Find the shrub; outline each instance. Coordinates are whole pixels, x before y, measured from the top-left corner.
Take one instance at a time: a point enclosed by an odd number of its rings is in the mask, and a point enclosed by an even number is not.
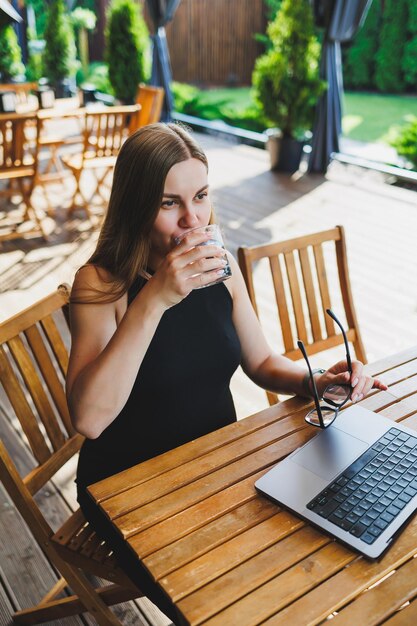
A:
[[[84,82],[91,84],[99,91],[114,96],[113,90],[109,80],[107,63],[102,62],[94,62],[89,65],[87,73],[84,75],[80,69],[79,75],[80,81],[77,73],[77,80],[78,84],[82,84]]]
[[[64,0],[55,0],[49,6],[44,36],[45,38],[45,48],[43,57],[44,71],[51,84],[55,85],[72,74],[75,70],[75,46],[73,32],[69,19],[65,12],[65,7]]]
[[[199,94],[200,92],[198,88],[188,84],[176,82],[173,82],[171,86],[173,98],[174,98],[174,107],[176,111],[193,115],[195,115],[195,107],[198,101]]]
[[[395,139],[391,141],[391,145],[393,145],[399,154],[404,157],[413,164],[415,170],[417,167],[417,117],[413,116],[409,123],[402,128]]]
[[[268,25],[268,34],[273,47],[257,59],[253,75],[254,95],[268,121],[282,130],[284,136],[294,136],[312,127],[316,102],[324,87],[318,73],[318,66],[320,47],[314,32],[313,20],[309,0],[283,0],[275,19]]]
[[[380,0],[374,0],[372,3],[362,28],[358,33],[353,42],[346,52],[343,67],[344,82],[347,87],[360,88],[370,88],[374,86],[375,64],[375,56],[378,46],[378,38],[381,26],[382,10]]]
[[[112,0],[109,11],[106,34],[106,58],[109,68],[109,78],[116,97],[120,100],[127,103],[134,102],[139,84],[147,78],[147,54],[149,47],[149,33],[143,18],[140,6],[136,4],[134,0]]]
[[[8,82],[12,78],[23,73],[24,73],[24,67],[21,61],[21,52],[15,31],[11,25],[0,26],[0,72],[2,76],[1,80],[4,82]]]
[[[409,38],[404,47],[404,52],[401,65],[404,75],[404,81],[414,88],[417,82],[417,5],[415,0],[408,0],[408,30]]]
[[[400,92],[404,90],[405,84],[402,76],[401,65],[402,55],[407,24],[407,0],[385,0],[379,49],[376,55],[376,62],[375,83],[378,89],[383,92]]]

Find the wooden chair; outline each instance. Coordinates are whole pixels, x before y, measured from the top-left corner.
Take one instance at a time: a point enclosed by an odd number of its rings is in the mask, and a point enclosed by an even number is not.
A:
[[[296,343],[297,337],[304,342],[308,354],[311,355],[343,344],[343,337],[336,329],[334,322],[325,312],[327,308],[331,308],[331,299],[325,260],[327,253],[332,253],[333,266],[337,268],[338,278],[334,282],[338,284],[347,322],[346,332],[348,341],[352,343],[357,358],[366,364],[367,360],[358,325],[350,285],[344,229],[341,225],[333,229],[284,241],[251,247],[239,247],[238,252],[238,259],[254,309],[259,317],[253,277],[253,264],[263,258],[268,259],[280,323],[284,348],[283,354],[294,361],[300,359],[301,355]],[[267,396],[271,405],[277,402],[277,395],[267,391]],[[339,308],[336,312],[339,317]]]
[[[100,625],[121,625],[119,621],[108,606],[143,595],[117,565],[109,547],[96,536],[80,511],[76,511],[55,534],[34,497],[55,475],[60,468],[80,449],[83,439],[72,427],[65,398],[64,383],[67,368],[68,356],[64,341],[65,322],[62,313],[67,316],[68,288],[62,284],[57,291],[0,325],[0,380],[11,406],[11,419],[17,419],[20,424],[22,435],[32,451],[34,467],[27,475],[21,476],[3,441],[0,441],[0,478],[8,493],[45,555],[62,577],[36,606],[19,611],[14,616],[14,622],[21,624],[35,624],[89,611]],[[90,581],[89,574],[111,581],[111,585],[97,589]],[[56,598],[68,585],[73,595]]]
[[[141,83],[138,90],[136,102],[141,107],[138,119],[138,124],[137,128],[160,121],[165,92],[162,87],[149,86]]]
[[[35,113],[9,113],[0,115],[0,181],[7,181],[7,186],[1,190],[1,195],[12,196],[21,195],[24,206],[23,214],[18,215],[17,219],[5,218],[0,225],[0,241],[17,238],[28,235],[35,235],[47,238],[43,227],[42,220],[31,201],[32,194],[35,187],[38,167],[38,154],[39,122]],[[29,140],[33,145],[33,152],[29,148]]]
[[[45,168],[38,167],[36,184],[42,190],[47,207],[47,211],[49,215],[53,216],[55,212],[54,207],[51,205],[47,191],[49,184],[64,183],[67,178],[71,177],[71,173],[63,164],[60,155],[60,151],[63,147],[70,146],[78,146],[78,152],[83,143],[84,138],[80,133],[80,125],[85,114],[85,108],[62,110],[61,115],[59,111],[54,109],[54,115],[51,115],[51,110],[39,110],[37,114],[40,122],[38,145],[39,160],[43,159],[44,151],[48,156]],[[57,132],[57,122],[66,130]],[[68,123],[62,124],[65,119]],[[70,129],[71,134],[68,134],[68,129]]]
[[[68,156],[62,155],[61,160],[70,169],[75,178],[76,186],[73,196],[71,205],[68,210],[70,214],[78,208],[83,208],[87,213],[88,217],[92,220],[93,216],[90,210],[89,204],[96,195],[100,196],[102,201],[107,202],[107,198],[102,194],[101,187],[105,184],[105,180],[109,173],[113,170],[120,147],[131,131],[132,125],[137,126],[136,118],[140,109],[137,105],[130,106],[114,106],[91,110],[85,110],[82,151],[76,154]],[[88,199],[85,196],[80,187],[82,173],[87,170],[94,173],[96,178],[94,191]],[[79,196],[81,203],[76,203]]]
[[[16,98],[17,104],[25,104],[28,102],[30,93],[36,91],[38,88],[38,82],[25,82],[23,83],[4,83],[0,84],[0,91],[12,91],[16,94]]]

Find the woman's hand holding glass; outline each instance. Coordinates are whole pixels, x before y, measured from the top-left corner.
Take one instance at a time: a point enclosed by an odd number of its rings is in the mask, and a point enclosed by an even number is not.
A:
[[[223,274],[226,263],[224,249],[219,246],[210,244],[200,245],[211,238],[211,233],[191,232],[186,234],[178,245],[173,247],[155,273],[151,282],[154,286],[158,286],[158,294],[167,309],[181,302],[193,289],[201,288],[211,283],[219,276]]]

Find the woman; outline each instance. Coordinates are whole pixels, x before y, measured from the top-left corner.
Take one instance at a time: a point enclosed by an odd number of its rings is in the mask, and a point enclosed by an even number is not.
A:
[[[153,601],[175,622],[177,618],[174,608],[162,593],[151,584],[145,572],[112,530],[89,498],[86,489],[87,485],[237,420],[229,387],[231,377],[240,363],[250,379],[267,390],[309,396],[305,370],[290,360],[272,352],[266,342],[251,304],[237,262],[231,257],[232,276],[225,282],[200,290],[224,273],[224,249],[210,244],[200,246],[210,234],[190,232],[176,246],[176,238],[191,229],[212,223],[213,217],[208,191],[208,166],[206,156],[186,131],[177,125],[154,124],[140,129],[125,142],[118,156],[109,206],[96,249],[88,263],[77,272],[73,288],[71,310],[72,344],[67,380],[68,403],[75,428],[87,438],[81,450],[77,478],[79,502],[87,518],[113,546],[124,569]],[[353,400],[360,400],[373,387],[384,389],[384,384],[363,374],[361,362],[353,362],[351,380],[344,360],[315,378],[320,393],[329,383],[349,383],[354,387]]]

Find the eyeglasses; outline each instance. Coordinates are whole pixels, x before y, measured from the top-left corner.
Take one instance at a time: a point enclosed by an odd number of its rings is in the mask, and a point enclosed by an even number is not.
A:
[[[303,342],[299,339],[297,343],[307,364],[311,382],[315,407],[305,417],[306,422],[316,427],[324,429],[331,425],[336,418],[340,409],[347,403],[351,396],[352,390],[351,385],[336,384],[332,384],[326,387],[322,396],[322,404],[320,401],[311,366]],[[335,322],[341,330],[345,344],[346,354],[346,359],[349,373],[352,375],[352,366],[348,343],[345,331],[343,327],[331,309],[327,309],[326,312]]]

